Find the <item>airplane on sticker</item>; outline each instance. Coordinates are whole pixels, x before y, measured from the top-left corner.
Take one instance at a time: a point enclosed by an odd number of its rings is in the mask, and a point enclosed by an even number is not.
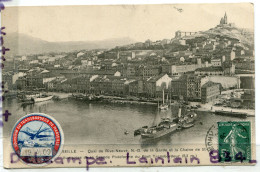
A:
[[[32,140],[39,138],[51,137],[54,135],[44,135],[40,133],[44,132],[48,132],[50,129],[51,128],[47,128],[41,129],[43,125],[43,123],[40,128],[39,128],[37,132],[34,131],[27,127],[27,131],[25,131],[21,130],[20,132],[24,133],[29,136],[31,137],[28,137]]]

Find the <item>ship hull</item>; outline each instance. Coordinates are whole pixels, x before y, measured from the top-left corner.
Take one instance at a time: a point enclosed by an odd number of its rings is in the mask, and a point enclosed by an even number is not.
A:
[[[37,102],[42,102],[46,101],[51,100],[53,96],[47,96],[49,97],[38,98],[34,98],[34,102],[36,103]]]
[[[179,125],[175,125],[177,126],[174,126],[168,129],[166,128],[160,131],[155,132],[157,133],[149,134],[144,134],[146,133],[141,134],[141,138],[145,141],[147,140],[156,139],[162,137],[171,133],[172,133],[178,129]]]
[[[237,112],[222,111],[215,111],[215,114],[218,115],[226,116],[235,117],[243,118],[247,118],[247,113]]]

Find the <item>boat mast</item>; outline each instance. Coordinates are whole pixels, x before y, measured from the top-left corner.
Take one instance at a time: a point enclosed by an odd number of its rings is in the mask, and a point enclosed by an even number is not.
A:
[[[163,106],[164,104],[164,88],[163,90]]]
[[[170,96],[169,103],[171,106],[171,88],[170,91]]]

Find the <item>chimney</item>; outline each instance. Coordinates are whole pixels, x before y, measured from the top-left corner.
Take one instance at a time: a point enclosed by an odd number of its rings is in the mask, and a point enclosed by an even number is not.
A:
[[[179,107],[178,114],[179,119],[181,116],[181,110],[182,112],[181,107]]]

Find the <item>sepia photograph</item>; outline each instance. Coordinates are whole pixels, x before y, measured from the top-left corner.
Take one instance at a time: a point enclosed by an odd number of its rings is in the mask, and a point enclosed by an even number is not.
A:
[[[191,165],[255,165],[255,78],[254,23],[254,5],[250,3],[234,3],[232,4],[190,4],[122,5],[40,6],[7,7],[1,11],[1,33],[5,33],[3,37],[2,56],[4,66],[2,70],[2,93],[4,164],[5,168],[28,168],[46,164],[52,167],[72,167],[109,166],[161,166],[164,162],[168,166]],[[68,157],[77,157],[79,162],[73,163],[68,161]],[[62,164],[55,161],[48,164],[51,159],[61,158]],[[7,118],[8,122],[3,121]]]

